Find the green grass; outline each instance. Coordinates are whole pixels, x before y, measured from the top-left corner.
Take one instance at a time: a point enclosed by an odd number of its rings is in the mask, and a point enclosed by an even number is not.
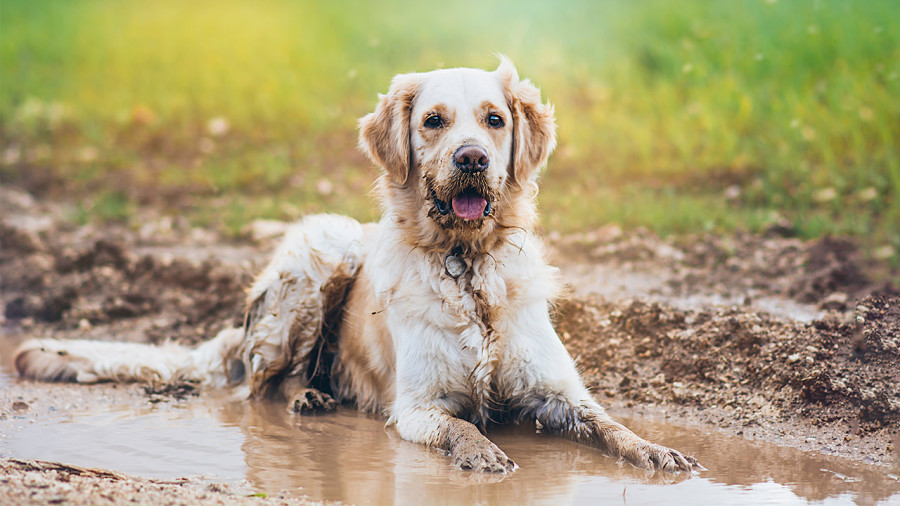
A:
[[[843,1],[662,1],[476,2],[441,4],[407,1],[175,1],[137,2],[106,0],[52,1],[4,0],[0,5],[0,125],[3,181],[26,186],[41,195],[86,198],[82,219],[126,219],[136,206],[161,203],[206,225],[234,231],[254,217],[292,218],[307,212],[328,210],[370,219],[377,213],[367,191],[375,172],[354,149],[356,119],[370,110],[394,73],[460,65],[492,68],[496,51],[509,55],[557,106],[560,145],[545,176],[540,199],[546,229],[582,230],[613,222],[669,233],[765,228],[775,214],[791,219],[805,238],[832,233],[858,236],[869,247],[900,244],[900,23],[895,0]],[[208,128],[213,118],[225,118],[228,131],[214,137]],[[734,199],[723,197],[729,186],[740,190]]]

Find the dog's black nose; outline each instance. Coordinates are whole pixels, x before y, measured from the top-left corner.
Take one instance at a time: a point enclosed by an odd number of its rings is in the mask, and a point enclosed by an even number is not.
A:
[[[454,155],[454,162],[458,169],[465,173],[478,173],[484,171],[490,164],[488,155],[483,148],[472,145],[467,145],[459,148]]]

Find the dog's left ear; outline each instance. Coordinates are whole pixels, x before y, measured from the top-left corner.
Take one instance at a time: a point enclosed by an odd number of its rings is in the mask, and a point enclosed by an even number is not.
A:
[[[510,176],[516,183],[522,186],[536,178],[539,168],[545,164],[556,143],[556,126],[553,106],[549,103],[542,103],[539,90],[528,80],[519,80],[517,70],[509,59],[501,55],[500,64],[495,72],[501,81],[513,118],[513,152]]]
[[[359,146],[373,162],[383,168],[394,183],[401,186],[405,185],[409,175],[411,162],[410,141],[410,114],[415,97],[421,81],[421,74],[398,74],[392,81],[391,87],[386,95],[380,95],[380,100],[374,112],[361,118],[360,124]]]

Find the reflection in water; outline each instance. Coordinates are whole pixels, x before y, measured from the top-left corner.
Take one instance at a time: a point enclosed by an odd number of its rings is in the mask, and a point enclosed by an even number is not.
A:
[[[401,440],[391,429],[385,430],[383,419],[344,409],[334,414],[300,417],[287,413],[281,404],[255,403],[250,410],[246,403],[231,403],[220,411],[223,421],[241,427],[248,437],[242,448],[245,452],[249,480],[264,490],[271,491],[301,487],[303,492],[313,497],[361,504],[430,503],[436,498],[452,503],[508,503],[516,501],[566,503],[574,496],[577,477],[592,477],[608,485],[616,481],[639,483],[672,483],[686,478],[685,474],[651,473],[620,464],[585,447],[557,438],[536,434],[533,427],[512,427],[493,432],[490,436],[521,466],[518,471],[506,479],[493,475],[479,475],[452,469],[448,458],[438,451]],[[621,495],[621,487],[615,486],[615,495]]]
[[[187,474],[214,474],[219,480],[247,479],[257,489],[271,494],[284,490],[314,498],[360,504],[486,503],[571,504],[606,502],[617,504],[667,503],[716,504],[804,503],[829,498],[839,503],[875,504],[881,501],[900,501],[900,480],[885,469],[724,435],[640,420],[622,420],[641,435],[696,455],[710,469],[686,481],[670,474],[646,472],[622,465],[588,448],[558,438],[536,434],[533,427],[512,427],[492,432],[491,437],[521,468],[505,479],[453,470],[443,453],[400,440],[382,419],[343,409],[333,414],[300,417],[287,413],[280,403],[252,402],[208,395],[198,399],[138,409],[130,405],[65,416],[53,421],[40,421],[12,434],[2,446],[2,454],[92,465],[148,476],[169,478]]]

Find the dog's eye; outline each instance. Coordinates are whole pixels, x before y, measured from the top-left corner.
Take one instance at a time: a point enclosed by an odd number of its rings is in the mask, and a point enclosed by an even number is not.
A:
[[[424,122],[425,127],[434,129],[439,128],[443,126],[443,120],[440,115],[436,114],[431,114],[427,116]]]
[[[494,128],[498,128],[503,127],[505,123],[504,123],[503,119],[500,115],[496,114],[490,114],[488,117],[488,125]]]

